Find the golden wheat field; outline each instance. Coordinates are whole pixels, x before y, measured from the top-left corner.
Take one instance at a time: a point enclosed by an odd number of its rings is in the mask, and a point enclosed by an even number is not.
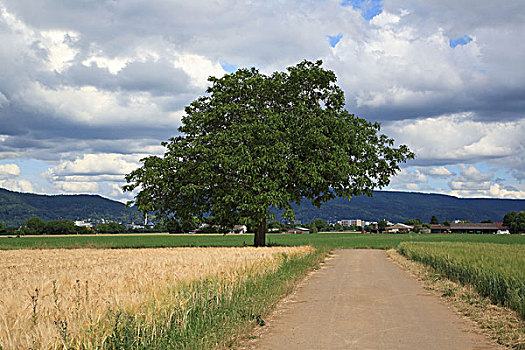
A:
[[[0,251],[0,280],[2,284],[0,291],[0,348],[13,349],[41,348],[45,349],[60,348],[65,334],[74,343],[89,347],[96,344],[97,338],[104,337],[111,325],[106,322],[108,313],[118,309],[130,311],[143,309],[144,304],[165,298],[167,289],[178,283],[213,276],[226,279],[233,278],[245,269],[267,269],[276,268],[279,262],[278,253],[303,254],[312,248],[304,247],[277,247],[273,248],[189,248],[131,249],[22,250]]]

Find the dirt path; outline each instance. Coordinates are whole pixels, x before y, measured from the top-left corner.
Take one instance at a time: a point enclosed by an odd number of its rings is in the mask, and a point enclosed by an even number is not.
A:
[[[251,349],[454,349],[493,349],[498,348],[484,336],[473,331],[470,324],[456,315],[434,295],[425,290],[405,272],[388,260],[384,252],[376,250],[337,250],[334,258],[328,261],[322,269],[312,275],[288,300],[283,303],[261,331],[260,336],[247,347]]]

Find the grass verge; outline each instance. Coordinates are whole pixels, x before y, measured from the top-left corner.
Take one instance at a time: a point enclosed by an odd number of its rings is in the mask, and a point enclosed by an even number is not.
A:
[[[525,255],[521,246],[455,242],[423,243],[406,243],[399,244],[397,251],[413,260],[419,261],[432,267],[449,278],[465,285],[472,285],[482,295],[489,298],[496,304],[506,306],[518,312],[525,318]]]
[[[266,271],[245,271],[240,279],[229,281],[218,278],[211,278],[182,284],[165,294],[167,299],[177,301],[155,313],[155,319],[145,319],[142,312],[129,313],[122,309],[113,315],[113,330],[110,336],[106,338],[101,348],[106,349],[199,349],[228,348],[233,346],[254,328],[265,324],[264,318],[270,313],[281,298],[291,292],[299,281],[304,278],[309,271],[316,268],[328,253],[328,249],[315,249],[305,255],[299,256],[281,255],[281,263],[277,269]],[[147,308],[157,307],[156,302]]]
[[[387,256],[394,262],[402,268],[406,270],[423,284],[424,288],[437,294],[459,314],[473,321],[482,332],[489,336],[499,344],[511,349],[525,349],[525,320],[521,317],[519,313],[506,307],[494,305],[489,298],[481,296],[472,285],[462,285],[461,283],[450,280],[442,273],[433,268],[418,261],[410,260],[398,253],[395,249],[387,250]]]

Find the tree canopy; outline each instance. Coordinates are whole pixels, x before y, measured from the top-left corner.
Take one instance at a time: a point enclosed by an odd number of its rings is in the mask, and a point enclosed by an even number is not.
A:
[[[510,232],[512,233],[516,233],[525,232],[525,211],[521,211],[517,213],[513,211],[506,214],[505,215],[503,219],[503,224],[508,227]]]
[[[206,95],[198,98],[185,108],[180,134],[163,143],[167,150],[163,157],[151,156],[142,160],[143,165],[126,176],[125,191],[139,190],[133,202],[143,211],[154,211],[160,217],[185,221],[212,215],[217,225],[232,227],[236,224],[250,224],[256,226],[255,246],[265,245],[266,222],[273,218],[271,207],[285,211],[285,217],[292,219],[294,214],[291,204],[307,199],[317,206],[336,197],[349,197],[364,194],[371,195],[373,189],[389,185],[389,178],[399,170],[399,163],[413,157],[413,153],[405,146],[394,147],[394,140],[379,133],[380,125],[355,116],[346,110],[343,91],[336,84],[336,77],[333,72],[322,68],[322,62],[304,61],[284,71],[266,75],[254,68],[237,70],[220,78],[209,77],[210,84]]]
[[[421,225],[422,223],[420,219],[418,218],[414,219],[410,219],[405,221],[405,224],[408,225],[416,226],[417,225]]]
[[[43,220],[38,217],[33,217],[27,221],[25,226],[26,228],[24,234],[30,234],[37,235],[42,234],[45,232],[46,224]]]
[[[95,229],[97,233],[122,233],[127,231],[126,227],[124,225],[114,222],[110,222],[106,223],[98,224]]]

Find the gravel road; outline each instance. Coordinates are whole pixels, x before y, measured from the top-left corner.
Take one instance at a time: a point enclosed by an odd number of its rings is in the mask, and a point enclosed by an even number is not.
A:
[[[420,284],[388,259],[383,251],[375,250],[336,250],[334,256],[318,271],[312,274],[298,289],[294,294],[282,303],[262,328],[257,338],[245,346],[250,349],[451,349],[497,349],[498,347],[487,338],[474,330],[472,324],[453,313],[439,298],[422,288]]]

